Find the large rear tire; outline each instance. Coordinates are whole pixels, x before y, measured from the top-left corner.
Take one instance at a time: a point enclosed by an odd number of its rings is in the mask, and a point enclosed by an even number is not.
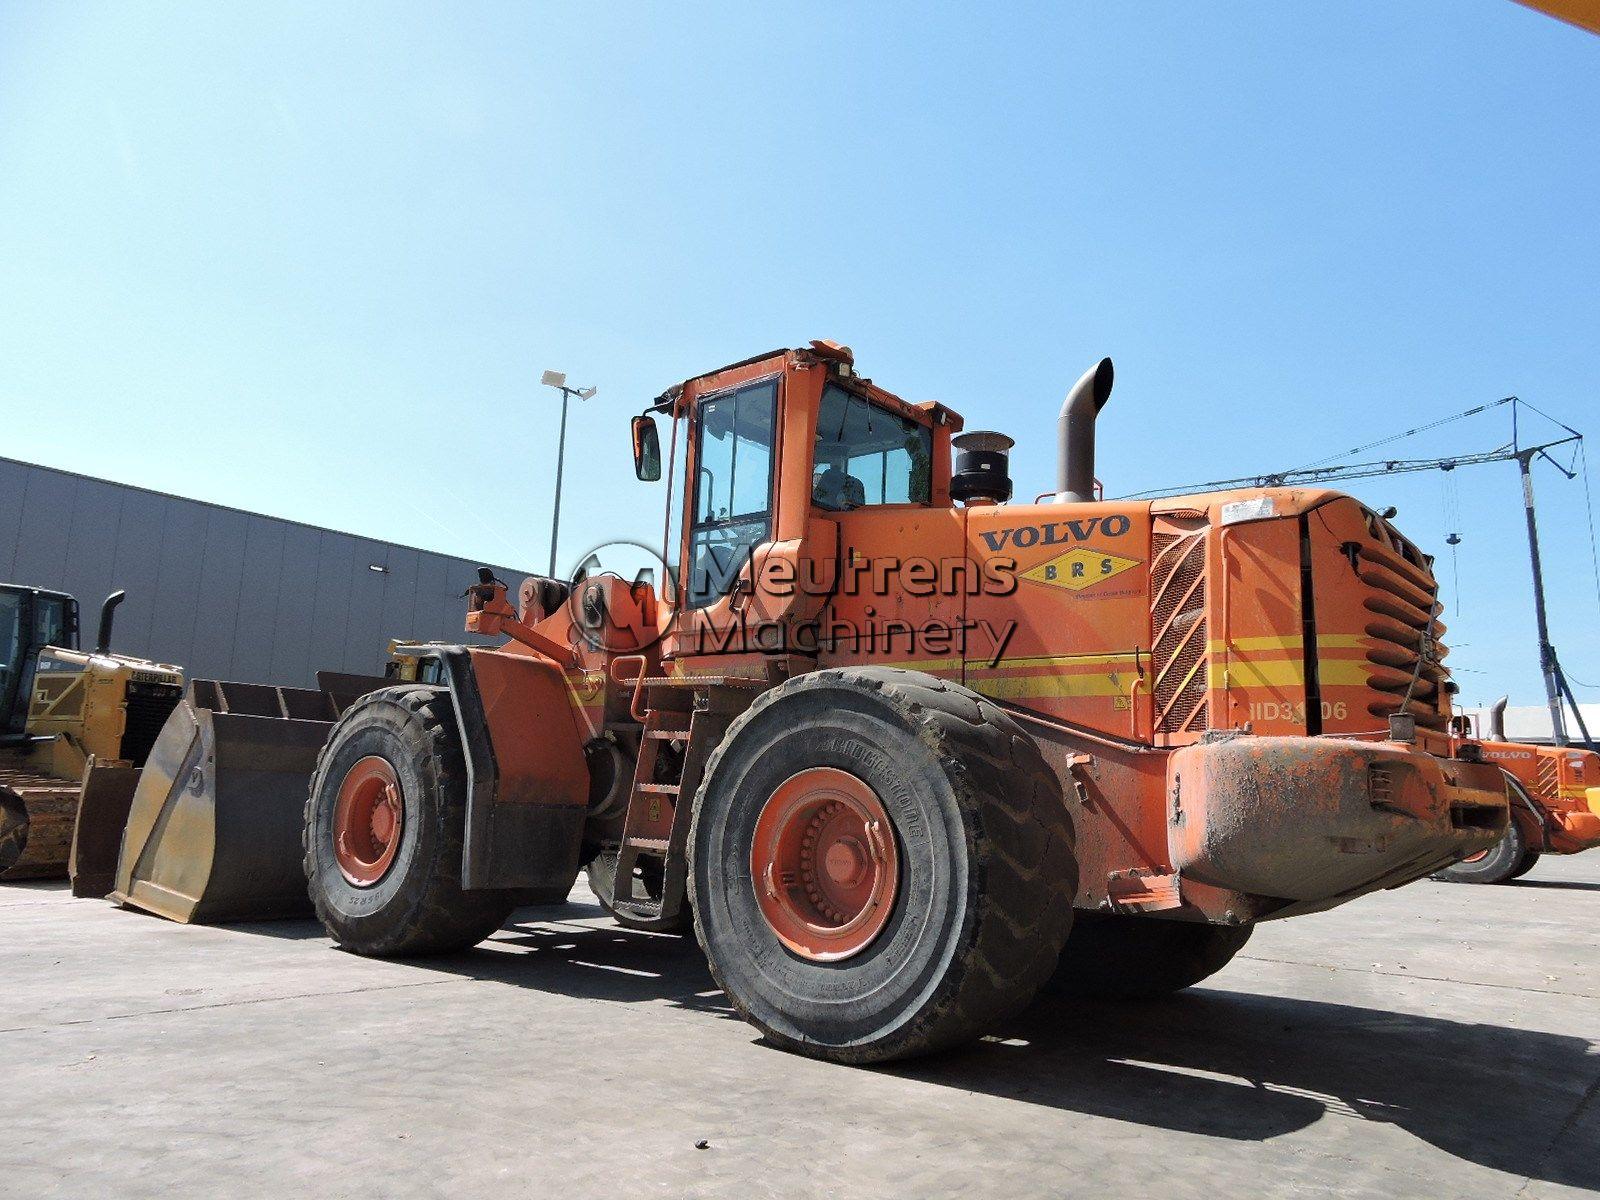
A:
[[[449,694],[438,687],[408,686],[375,691],[357,700],[334,727],[319,757],[307,802],[303,835],[304,867],[317,916],[341,947],[363,955],[393,957],[450,953],[474,946],[503,924],[519,900],[516,892],[464,890],[460,883],[466,802],[465,767]],[[364,821],[352,822],[351,811],[366,814]]]
[[[1198,983],[1223,969],[1248,941],[1254,926],[1222,926],[1149,917],[1079,913],[1056,969],[1044,989],[1052,994],[1092,999],[1143,999],[1169,994]]]
[[[1512,880],[1523,877],[1536,866],[1541,857],[1541,851],[1531,848],[1526,849],[1520,862],[1510,876]]]
[[[1007,714],[968,690],[917,672],[873,667],[825,670],[796,678],[764,694],[733,725],[711,759],[698,795],[691,834],[691,896],[696,932],[717,981],[738,1010],[780,1048],[841,1062],[868,1063],[925,1054],[975,1037],[1026,1006],[1053,968],[1070,926],[1077,876],[1072,826],[1057,780],[1026,733]]]

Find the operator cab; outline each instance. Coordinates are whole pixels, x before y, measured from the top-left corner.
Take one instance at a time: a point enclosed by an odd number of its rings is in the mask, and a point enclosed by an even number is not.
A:
[[[930,497],[932,442],[931,429],[898,415],[834,382],[823,388],[816,430],[812,504],[829,512],[842,512],[865,506],[897,503],[926,504]]]
[[[829,587],[806,586],[836,570],[841,553],[850,553],[856,531],[877,527],[871,515],[897,509],[906,514],[950,509],[950,436],[961,428],[961,418],[940,404],[910,404],[857,375],[849,348],[818,340],[805,349],[775,351],[695,377],[669,390],[632,424],[636,473],[642,481],[660,480],[665,465],[670,515],[663,560],[676,563],[678,632],[806,622],[821,610]],[[652,413],[667,415],[673,448],[664,457]],[[720,652],[745,644],[744,638],[713,638]],[[773,590],[772,572],[788,580]],[[694,653],[680,639],[677,653]]]
[[[79,617],[77,601],[70,594],[12,584],[0,584],[0,741],[21,739],[25,733],[29,699],[41,649],[48,646],[77,650],[79,643]]]

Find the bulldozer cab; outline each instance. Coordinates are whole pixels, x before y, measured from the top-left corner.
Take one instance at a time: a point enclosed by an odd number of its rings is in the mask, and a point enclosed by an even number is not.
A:
[[[26,737],[29,700],[41,650],[49,645],[72,650],[78,647],[79,618],[77,601],[70,594],[12,584],[0,584],[0,740],[19,741]]]

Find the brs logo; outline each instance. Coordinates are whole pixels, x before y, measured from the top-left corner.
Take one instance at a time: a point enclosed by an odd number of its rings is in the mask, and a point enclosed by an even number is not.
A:
[[[1009,545],[1017,549],[1025,549],[1038,545],[1046,546],[1085,541],[1099,533],[1103,538],[1115,538],[1126,534],[1131,526],[1130,517],[1120,514],[1097,516],[1037,526],[1028,526],[981,532],[981,536],[992,552],[998,553]]]

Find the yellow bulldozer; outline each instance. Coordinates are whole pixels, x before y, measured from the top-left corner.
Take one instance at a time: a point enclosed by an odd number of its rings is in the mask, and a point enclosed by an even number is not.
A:
[[[115,591],[104,601],[94,648],[79,648],[79,602],[68,593],[24,585],[0,584],[0,880],[58,878],[69,874],[75,824],[81,805],[125,812],[139,773],[161,728],[181,696],[184,676],[178,667],[111,653],[113,618],[126,593]]]

